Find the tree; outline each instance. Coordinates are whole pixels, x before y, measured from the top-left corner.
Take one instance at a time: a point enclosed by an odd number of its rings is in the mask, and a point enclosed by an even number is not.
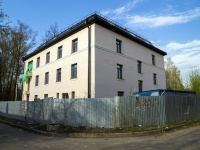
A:
[[[7,36],[7,31],[9,27],[8,28],[9,20],[8,22],[8,17],[3,11],[1,7],[2,2],[0,0],[0,100],[2,99],[3,95],[3,85],[2,87],[4,80],[3,76],[5,75],[4,70],[7,65],[6,62],[4,65],[4,59],[6,59],[6,55],[5,57],[4,55],[1,43],[3,43],[3,36],[4,38],[6,34]]]
[[[28,25],[25,24],[19,21],[18,22],[18,26],[14,27],[12,31],[12,47],[13,47],[11,51],[12,56],[15,60],[16,64],[15,71],[15,88],[17,91],[18,80],[19,76],[23,73],[23,63],[22,59],[27,53],[30,49],[34,47],[35,43],[36,32],[33,32]],[[16,95],[15,98],[13,99],[16,99]]]
[[[186,81],[186,85],[185,85],[187,90],[194,92],[196,92],[196,95],[199,96],[200,96],[200,71],[197,69],[190,71],[187,76]]]
[[[0,100],[16,100],[17,96],[16,92],[19,88],[20,80],[19,78],[23,72],[23,63],[22,59],[27,53],[35,44],[35,39],[36,33],[31,30],[29,26],[19,21],[18,20],[18,25],[16,26],[17,27],[4,29],[4,32],[1,32],[0,35],[1,40],[0,41],[0,47],[2,51],[1,56],[1,76],[0,81],[2,94],[1,95]]]
[[[1,3],[2,3],[0,0],[0,30],[3,28],[8,27],[8,25],[9,21],[6,19],[8,19],[8,17],[3,11],[1,7]],[[4,21],[6,20],[7,20],[8,21]]]
[[[45,35],[42,40],[43,44],[44,43],[48,41],[59,34],[59,31],[57,23],[54,24],[49,26],[51,27],[46,31],[45,30]]]
[[[168,90],[184,90],[184,88],[180,75],[180,71],[174,64],[174,62],[172,62],[171,58],[167,58],[167,62],[166,60],[165,65],[166,81],[166,85]]]

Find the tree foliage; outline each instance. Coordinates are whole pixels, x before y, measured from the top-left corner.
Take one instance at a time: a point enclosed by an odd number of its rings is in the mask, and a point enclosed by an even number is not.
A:
[[[165,65],[166,81],[166,85],[168,90],[184,90],[184,88],[180,75],[180,71],[176,65],[175,67],[173,60],[172,62],[171,58],[167,58],[167,62],[166,60]]]
[[[196,92],[196,95],[200,96],[200,71],[197,69],[190,71],[187,76],[186,81],[186,85],[185,85],[187,90],[194,92]]]
[[[48,30],[46,32],[45,30],[45,35],[42,39],[42,41],[43,43],[48,41],[54,37],[59,34],[59,31],[57,23],[56,23],[52,25],[51,24]]]

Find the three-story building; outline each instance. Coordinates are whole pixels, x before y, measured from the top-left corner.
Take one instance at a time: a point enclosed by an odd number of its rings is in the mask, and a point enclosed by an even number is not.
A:
[[[47,97],[60,98],[79,98],[124,96],[130,95],[133,92],[143,91],[157,89],[166,89],[166,82],[164,66],[164,57],[167,53],[152,45],[150,42],[125,28],[96,13],[94,13],[69,28],[36,49],[36,50],[24,57],[24,71],[27,70],[28,65],[32,64],[32,73],[28,73],[28,81],[23,83],[23,100],[34,100],[34,98],[38,98],[42,99]]]

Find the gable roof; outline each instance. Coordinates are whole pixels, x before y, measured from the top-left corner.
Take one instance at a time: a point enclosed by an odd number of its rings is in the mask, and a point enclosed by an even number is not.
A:
[[[94,23],[98,24],[106,28],[123,36],[139,44],[152,50],[153,51],[158,53],[164,56],[165,55],[167,55],[167,53],[152,45],[152,43],[135,33],[129,29],[124,27],[102,15],[96,12],[75,24],[70,27],[48,41],[39,46],[38,48],[29,54],[24,57],[23,60],[24,61],[30,58],[40,52],[60,41],[73,34],[81,30]]]

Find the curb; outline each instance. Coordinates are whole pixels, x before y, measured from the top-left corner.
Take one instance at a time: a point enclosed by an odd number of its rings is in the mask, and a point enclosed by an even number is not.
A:
[[[33,129],[23,126],[17,125],[5,120],[1,120],[0,118],[0,122],[5,124],[10,125],[10,126],[19,128],[29,132],[32,133],[45,136],[60,137],[77,138],[114,138],[127,137],[131,137],[146,136],[156,134],[173,131],[177,129],[179,129],[185,126],[189,125],[189,122],[188,124],[184,124],[167,128],[163,129],[155,130],[148,131],[138,132],[116,133],[59,133],[55,133],[49,132]]]

